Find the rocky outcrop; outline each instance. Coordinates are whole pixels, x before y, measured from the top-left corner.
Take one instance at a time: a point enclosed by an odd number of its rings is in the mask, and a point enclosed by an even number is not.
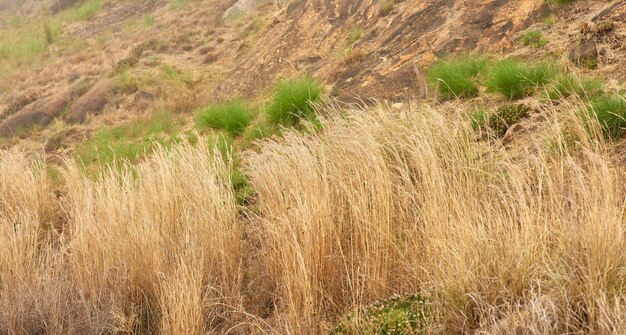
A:
[[[275,17],[267,26],[260,39],[238,66],[233,69],[216,92],[217,97],[225,97],[231,92],[241,92],[245,95],[254,95],[256,87],[267,87],[278,76],[308,73],[322,78],[327,82],[335,83],[334,92],[341,96],[363,96],[395,99],[416,91],[415,66],[421,68],[437,58],[455,52],[468,52],[474,50],[498,52],[512,48],[511,38],[515,33],[524,29],[535,19],[540,17],[546,1],[536,0],[524,0],[516,1],[494,0],[477,1],[471,0],[397,1],[395,6],[381,15],[380,2],[376,0],[293,0],[281,15]],[[346,42],[351,31],[356,28],[362,31],[361,38],[349,47]],[[355,53],[360,53],[359,57],[351,57]]]
[[[72,97],[72,93],[66,92],[47,98],[41,99],[30,104],[8,118],[0,124],[0,137],[10,137],[19,134],[20,132],[36,126],[46,126],[66,109]]]
[[[99,82],[83,95],[74,102],[64,119],[70,123],[83,123],[89,115],[96,115],[100,114],[113,95],[116,89],[113,80],[106,79]]]

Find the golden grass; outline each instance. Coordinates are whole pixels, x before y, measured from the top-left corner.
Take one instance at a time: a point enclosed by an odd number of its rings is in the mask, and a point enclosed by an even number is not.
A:
[[[256,152],[245,152],[243,162],[257,196],[244,218],[239,215],[225,163],[208,149],[183,145],[168,152],[160,150],[138,166],[106,170],[94,180],[83,175],[80,168],[70,161],[62,169],[64,188],[56,200],[42,165],[11,151],[0,156],[0,248],[0,333],[145,333],[186,334],[246,332],[304,334],[324,333],[344,314],[360,306],[401,293],[419,294],[427,299],[429,333],[551,334],[574,333],[622,334],[626,329],[626,255],[624,230],[626,199],[624,170],[600,135],[590,137],[574,113],[580,107],[563,105],[557,115],[551,109],[541,131],[512,147],[477,139],[464,113],[425,106],[400,112],[384,106],[346,111],[323,122],[323,130],[305,135],[289,130],[283,139],[265,140]]]

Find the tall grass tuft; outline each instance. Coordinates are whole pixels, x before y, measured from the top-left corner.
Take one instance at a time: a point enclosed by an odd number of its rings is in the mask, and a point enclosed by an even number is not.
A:
[[[433,85],[438,87],[439,92],[443,97],[448,99],[453,98],[470,97],[478,95],[479,90],[476,76],[487,66],[486,58],[480,57],[467,56],[465,57],[454,58],[439,61],[430,67],[427,77],[428,81]]]
[[[504,97],[510,100],[515,100],[529,96],[535,93],[535,91],[550,82],[556,74],[555,69],[551,66],[547,64],[541,64],[533,65],[524,63],[511,59],[507,59],[495,63],[488,72],[486,84],[490,91],[499,93]]]
[[[313,79],[305,77],[306,78],[293,78],[280,81],[277,85],[271,102],[266,111],[268,120],[275,124],[286,126],[293,126],[301,119],[311,118],[314,114],[314,110],[310,103],[320,101],[322,94],[322,86]]]
[[[609,138],[620,139],[626,132],[626,99],[622,96],[614,94],[604,94],[592,98],[589,105],[589,113],[592,118],[598,121],[603,132],[606,137]]]
[[[241,100],[233,100],[225,103],[209,105],[199,110],[196,114],[196,126],[202,128],[211,128],[226,131],[233,135],[237,135],[242,133],[244,129],[248,126],[252,118],[252,114],[246,105]]]

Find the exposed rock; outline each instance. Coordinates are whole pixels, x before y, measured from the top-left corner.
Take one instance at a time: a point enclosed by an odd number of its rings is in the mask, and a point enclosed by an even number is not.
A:
[[[599,55],[596,42],[593,39],[580,41],[572,44],[568,47],[568,56],[570,60],[575,64],[580,67],[593,68],[597,67],[598,55]]]
[[[89,90],[89,91],[79,98],[71,106],[68,114],[66,115],[65,120],[71,123],[83,123],[86,119],[88,115],[96,115],[100,114],[107,103],[108,103],[115,92],[115,86],[113,81],[109,79],[106,79],[99,82]]]
[[[514,34],[526,28],[541,15],[545,2],[538,0],[522,0],[518,1],[488,0],[478,2],[473,0],[396,1],[392,13],[383,17],[378,16],[379,0],[339,0],[335,1],[315,0],[294,0],[266,25],[258,40],[243,57],[237,53],[241,60],[229,73],[214,93],[217,98],[226,98],[236,91],[243,97],[256,95],[258,88],[270,86],[273,79],[282,76],[291,76],[295,72],[314,75],[335,84],[332,91],[340,97],[364,96],[382,99],[397,100],[414,95],[418,79],[415,74],[414,64],[421,66],[454,52],[487,51],[501,52],[513,46],[510,40]],[[348,62],[335,56],[338,51],[346,48],[346,39],[352,27],[361,27],[363,34],[350,53],[360,56]],[[298,61],[311,56],[312,50],[322,60],[307,64]]]
[[[28,105],[4,121],[0,126],[0,137],[11,137],[26,129],[36,126],[46,126],[55,118],[59,116],[68,105],[71,99],[72,93],[65,92],[54,96],[36,101]]]

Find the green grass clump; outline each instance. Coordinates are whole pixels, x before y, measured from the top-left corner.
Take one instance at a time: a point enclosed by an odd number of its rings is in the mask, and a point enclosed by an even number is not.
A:
[[[523,43],[526,47],[531,45],[537,48],[541,48],[549,43],[549,41],[543,37],[542,33],[539,31],[529,31],[524,35],[522,39]]]
[[[433,85],[438,85],[439,93],[445,98],[468,97],[477,96],[479,89],[476,80],[476,76],[486,67],[487,63],[485,57],[468,57],[470,56],[447,59],[439,61],[429,68],[427,75],[428,81]]]
[[[168,113],[158,112],[151,116],[131,121],[120,126],[109,128],[104,128],[96,131],[92,137],[78,146],[75,153],[76,159],[86,166],[117,166],[124,161],[136,162],[153,150],[156,143],[163,145],[167,147],[176,142],[176,136],[182,123],[182,119],[173,119]]]
[[[489,118],[489,126],[498,137],[504,136],[510,127],[516,123],[521,119],[526,116],[527,116],[530,109],[526,106],[522,104],[515,105],[506,105],[499,108],[494,115]]]
[[[612,139],[618,139],[626,135],[626,98],[620,95],[614,94],[604,94],[592,98],[589,104],[588,112],[590,117],[597,120],[605,137]]]
[[[242,133],[244,129],[248,126],[252,118],[252,114],[246,105],[242,102],[238,100],[234,100],[221,104],[215,104],[204,107],[196,113],[196,126],[199,128],[209,128],[228,131],[231,135],[238,135]]]
[[[272,100],[266,111],[268,121],[272,123],[287,126],[294,126],[301,119],[305,119],[312,118],[315,112],[311,104],[321,100],[322,94],[322,86],[313,79],[308,77],[302,78],[284,80],[278,83]]]
[[[556,100],[570,96],[574,94],[584,97],[590,97],[601,93],[604,84],[599,80],[591,78],[583,77],[578,78],[570,74],[560,73],[562,74],[557,75],[553,81],[545,87],[548,89],[546,90],[547,96],[549,100]]]
[[[329,333],[329,335],[353,335],[364,334],[399,335],[424,334],[427,323],[427,312],[425,300],[422,296],[411,295],[410,296],[396,297],[380,303],[365,307],[342,318],[338,326]]]
[[[536,90],[551,81],[556,74],[555,69],[551,66],[547,64],[530,65],[511,59],[507,59],[494,64],[488,72],[486,84],[490,91],[499,93],[509,100],[514,100],[523,98],[534,94]]]

